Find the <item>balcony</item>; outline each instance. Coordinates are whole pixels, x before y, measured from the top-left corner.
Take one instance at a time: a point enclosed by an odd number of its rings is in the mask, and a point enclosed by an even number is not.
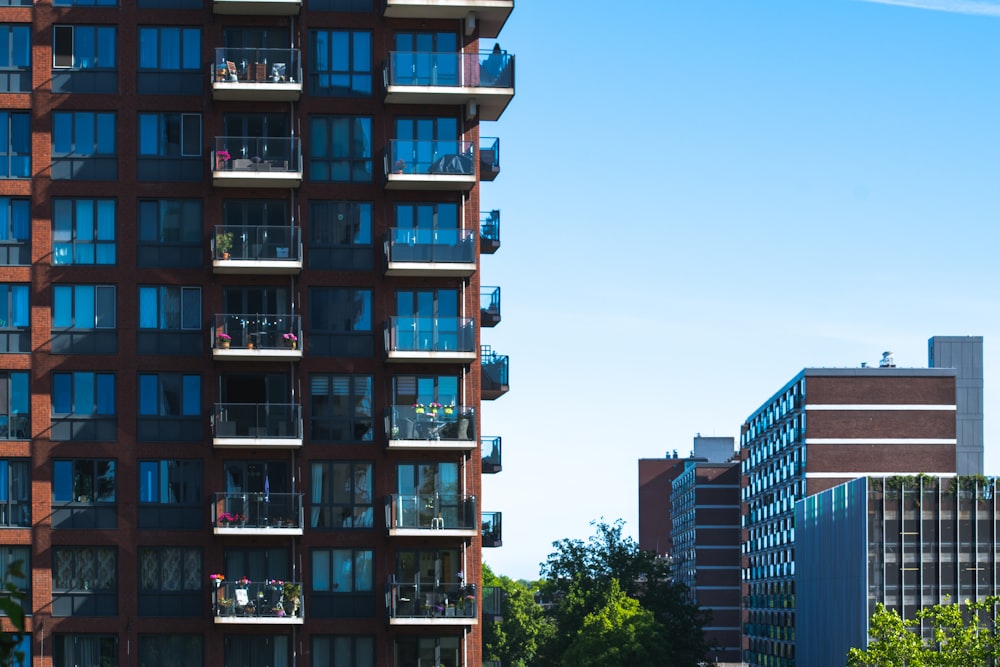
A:
[[[393,405],[387,411],[385,428],[389,435],[388,448],[393,449],[439,451],[443,450],[466,451],[476,449],[476,424],[474,408],[461,406],[442,406],[417,404],[415,405]]]
[[[492,351],[491,346],[485,345],[481,347],[482,379],[482,392],[481,399],[486,400],[495,400],[509,391],[509,359],[507,355],[500,355]]]
[[[480,291],[480,327],[494,327],[499,324],[501,320],[500,301],[500,287],[493,287],[481,286]]]
[[[480,212],[480,254],[494,254],[500,247],[500,210],[493,210]]]
[[[391,317],[385,328],[385,346],[388,362],[464,363],[474,362],[476,358],[474,321],[470,318],[451,317]]]
[[[385,244],[387,276],[467,277],[476,272],[476,235],[474,230],[450,229],[391,228]]]
[[[393,494],[387,498],[385,507],[387,528],[390,536],[403,537],[460,537],[471,538],[476,535],[478,512],[475,496],[466,496],[454,494],[402,495]]]
[[[213,515],[214,535],[259,536],[303,536],[304,520],[301,493],[272,493],[231,492],[214,494]]]
[[[212,324],[212,344],[213,358],[222,361],[299,361],[302,357],[302,342],[301,316],[285,314],[261,314],[215,314]]]
[[[302,625],[304,618],[304,607],[301,594],[302,586],[300,582],[284,582],[276,580],[254,582],[245,580],[231,582],[223,582],[214,589],[213,596],[214,620],[216,624],[263,625]]]
[[[213,0],[213,12],[218,15],[268,16],[276,16],[297,15],[301,8],[302,0]]]
[[[385,104],[467,106],[470,118],[478,113],[480,121],[497,121],[514,96],[514,56],[498,49],[492,52],[473,53],[391,51],[384,70]]]
[[[301,447],[303,438],[301,406],[297,404],[255,403],[221,403],[214,406],[213,423],[213,446],[223,448],[263,448],[276,449]]]
[[[213,261],[213,274],[265,275],[295,275],[301,272],[303,265],[303,255],[300,228],[296,226],[252,225],[216,225],[211,250]]]
[[[499,155],[500,149],[499,142],[499,138],[489,137],[480,137],[480,180],[484,182],[495,180],[500,172],[500,162]]]
[[[302,92],[302,75],[300,53],[299,49],[268,49],[216,48],[212,81],[213,99],[217,101],[248,101],[271,102],[298,101]]]
[[[385,188],[395,190],[469,191],[476,184],[476,172],[474,158],[474,146],[471,142],[455,140],[445,141],[423,140],[391,140],[389,150],[384,154]]]
[[[495,474],[502,471],[501,456],[501,436],[483,436],[480,440],[480,447],[482,454],[482,474]]]
[[[466,22],[466,34],[471,34],[471,29],[478,24],[480,38],[496,38],[514,8],[514,0],[384,0],[383,15],[387,18],[446,20],[462,20]]]
[[[482,518],[481,531],[483,548],[489,548],[502,547],[502,512],[482,512]]]
[[[391,581],[387,585],[387,600],[389,621],[391,625],[454,625],[461,626],[478,624],[478,592],[475,585],[465,585],[464,582],[412,583],[405,584]]]
[[[293,188],[301,185],[303,173],[301,143],[297,137],[284,138],[266,137],[215,137],[214,148],[210,157],[214,187],[259,188]]]

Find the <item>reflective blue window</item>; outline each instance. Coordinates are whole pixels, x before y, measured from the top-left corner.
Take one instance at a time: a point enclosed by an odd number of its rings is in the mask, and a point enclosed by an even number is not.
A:
[[[69,112],[53,112],[53,156],[73,155],[78,156],[96,156],[101,155],[110,156],[115,154],[115,114],[111,112],[91,112],[85,111]]]
[[[30,125],[30,114],[26,112],[0,112],[0,178],[25,178],[30,177],[30,140],[31,136]]]
[[[176,70],[200,70],[201,28],[163,27],[140,27],[139,32],[139,69]]]
[[[55,199],[54,203],[53,222],[53,264],[114,264],[116,260],[115,228],[116,224],[116,201],[111,199],[96,200],[92,199]]]

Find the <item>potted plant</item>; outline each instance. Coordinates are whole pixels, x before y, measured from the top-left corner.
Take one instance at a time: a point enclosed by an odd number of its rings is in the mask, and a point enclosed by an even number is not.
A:
[[[225,333],[218,333],[217,336],[217,340],[219,345],[221,349],[229,349],[231,345],[231,336]]]
[[[283,334],[283,339],[285,342],[286,346],[293,350],[297,348],[297,336],[293,333],[290,332]]]
[[[216,257],[220,256],[224,259],[229,259],[233,243],[233,232],[220,232],[216,234]]]
[[[227,150],[223,149],[216,152],[216,160],[217,170],[225,169],[228,165],[231,155]]]
[[[295,616],[297,615],[300,602],[301,592],[301,584],[290,582],[285,582],[282,586],[282,590],[283,598],[292,604],[291,615]]]
[[[230,598],[219,597],[217,601],[217,612],[219,616],[228,616],[232,615],[234,604],[234,600]]]

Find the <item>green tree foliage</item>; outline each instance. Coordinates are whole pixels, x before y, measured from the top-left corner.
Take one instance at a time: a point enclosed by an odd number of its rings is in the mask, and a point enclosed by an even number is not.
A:
[[[503,591],[500,622],[484,622],[483,635],[483,654],[485,659],[500,660],[505,667],[527,667],[532,664],[539,648],[553,632],[553,627],[546,617],[542,608],[536,601],[532,590],[522,582],[512,580],[508,577],[495,575],[488,565],[483,564],[483,587],[495,586]]]
[[[702,629],[708,620],[708,615],[688,600],[686,588],[673,581],[668,563],[654,553],[641,550],[634,540],[622,536],[623,521],[619,520],[610,525],[602,521],[595,524],[596,533],[586,541],[565,539],[552,544],[556,549],[541,566],[543,579],[541,590],[543,597],[553,601],[552,615],[556,633],[539,649],[540,665],[580,664],[573,662],[563,662],[573,646],[580,642],[588,643],[591,635],[599,630],[604,637],[639,638],[657,652],[649,660],[639,657],[645,654],[630,647],[630,667],[670,665],[674,667],[694,667],[703,664],[708,647]],[[630,627],[617,627],[614,633],[603,626],[607,621]],[[624,603],[624,597],[633,600],[637,606]]]
[[[996,621],[1000,597],[989,597],[977,602],[940,604],[918,611],[916,619],[902,619],[895,610],[888,610],[880,603],[870,621],[870,640],[867,649],[851,648],[848,654],[848,667],[984,667],[1000,664],[1000,632]],[[924,640],[919,634],[922,622],[932,630],[933,639]]]
[[[7,667],[21,664],[26,656],[17,648],[24,636],[25,620],[23,605],[27,597],[25,593],[18,588],[14,582],[25,578],[22,561],[14,561],[8,565],[6,577],[0,597],[0,613],[8,617],[15,628],[15,632],[0,632],[0,666]]]

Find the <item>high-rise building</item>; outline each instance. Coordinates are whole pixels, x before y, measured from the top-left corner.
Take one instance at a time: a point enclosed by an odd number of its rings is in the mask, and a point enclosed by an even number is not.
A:
[[[25,562],[29,634],[24,646],[33,664],[412,667],[479,665],[482,608],[481,549],[502,543],[500,514],[482,512],[481,474],[500,471],[500,438],[485,436],[480,403],[507,392],[508,359],[482,343],[481,329],[500,322],[499,288],[481,285],[480,258],[499,249],[499,211],[481,206],[480,185],[500,173],[499,140],[481,136],[482,121],[497,121],[514,95],[514,57],[493,43],[513,10],[512,0],[7,0],[0,6],[7,53],[0,77],[4,157],[0,175],[0,523],[9,562]]]
[[[981,339],[932,338],[932,368],[897,368],[889,352],[877,368],[806,368],[751,414],[743,425],[741,437],[743,532],[743,581],[744,659],[750,666],[791,667],[796,661],[796,572],[811,565],[803,562],[796,548],[795,502],[858,477],[892,475],[955,474],[958,423],[965,418],[968,430],[975,433],[976,405],[970,401],[968,410],[959,409],[957,387],[969,369],[981,369]],[[935,341],[967,346],[962,353],[953,349],[951,359],[962,359],[962,365],[944,367],[945,358]]]

